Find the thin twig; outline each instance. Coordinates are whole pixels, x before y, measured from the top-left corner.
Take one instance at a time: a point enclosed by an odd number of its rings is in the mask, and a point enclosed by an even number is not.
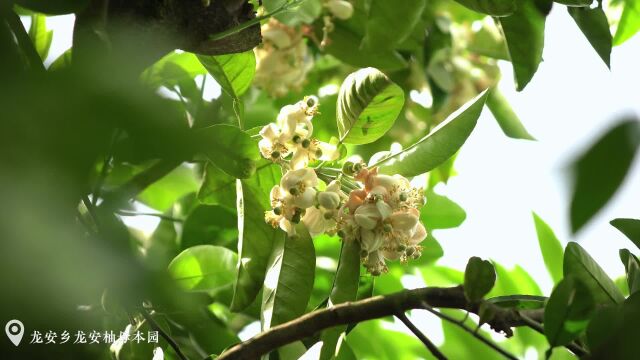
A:
[[[12,9],[6,12],[6,18],[7,22],[18,41],[18,43],[25,55],[28,59],[31,66],[34,70],[41,71],[45,71],[44,65],[31,40],[18,15]]]
[[[149,324],[151,328],[157,331],[169,344],[173,349],[179,358],[183,360],[188,360],[188,359],[181,350],[178,345],[173,338],[161,329],[161,328],[150,315],[146,310],[142,309],[140,312],[141,314]]]
[[[442,312],[437,311],[424,301],[423,304],[424,309],[439,317],[444,320],[448,321],[458,326],[462,329],[470,334],[482,342],[507,358],[513,360],[517,360],[517,357],[513,355],[501,348],[472,329],[468,327],[463,323],[454,318],[442,313]]]
[[[113,149],[118,136],[119,136],[119,129],[115,128],[113,133],[106,155],[104,159],[102,168],[94,186],[92,200],[92,205],[96,206],[102,190],[102,186],[108,174],[111,161],[113,157]]]
[[[412,331],[416,337],[418,337],[433,355],[436,359],[443,360],[447,360],[447,357],[439,350],[437,346],[422,333],[407,317],[402,311],[395,315],[399,319],[404,323],[404,325]]]

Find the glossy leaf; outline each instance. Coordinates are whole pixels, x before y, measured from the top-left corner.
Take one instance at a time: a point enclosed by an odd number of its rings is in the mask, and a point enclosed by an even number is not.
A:
[[[562,279],[563,273],[563,247],[551,228],[535,213],[533,213],[534,222],[539,244],[545,265],[554,283],[558,283]]]
[[[363,144],[372,142],[383,136],[392,126],[404,106],[404,93],[402,89],[388,78],[385,74],[374,68],[365,68],[352,73],[345,79],[340,88],[337,104],[337,120],[340,139],[344,143]]]
[[[457,0],[455,1],[463,5],[472,10],[485,14],[498,17],[501,16],[507,16],[513,13],[516,9],[516,0]]]
[[[206,70],[198,60],[195,54],[184,52],[180,53],[176,52],[171,52],[146,69],[141,76],[141,80],[145,83],[154,88],[161,86],[170,88],[189,80],[193,80],[196,76],[206,74]]]
[[[640,220],[636,219],[629,219],[619,218],[611,221],[610,224],[616,228],[626,236],[630,240],[640,249]]]
[[[336,273],[328,304],[328,307],[345,302],[355,300],[358,293],[358,289],[360,270],[360,247],[358,243],[354,241],[343,241],[339,264]],[[321,335],[321,339],[323,343],[320,358],[322,360],[331,358],[340,351],[338,339],[348,326],[338,326],[325,330]]]
[[[253,51],[233,54],[214,56],[209,56],[197,55],[198,59],[211,75],[220,85],[225,92],[235,99],[239,99],[249,88],[255,74],[256,62],[255,56]]]
[[[382,173],[391,174],[399,174],[407,177],[414,176],[430,171],[446,161],[456,153],[470,135],[475,126],[480,115],[487,95],[486,90],[452,114],[430,133],[417,142],[398,153],[384,158],[375,165],[379,166]]]
[[[399,4],[395,2],[375,0],[370,2],[368,17],[365,26],[366,31],[362,43],[364,48],[373,49],[394,49],[401,43],[410,36],[421,17],[426,4],[426,0],[414,0]]]
[[[622,44],[636,34],[640,29],[640,1],[634,0],[623,0],[624,8],[615,34],[613,40],[614,47]]]
[[[466,213],[463,208],[448,198],[436,193],[432,190],[428,190],[425,195],[428,203],[422,207],[420,214],[420,219],[428,230],[454,228],[460,226],[466,218]]]
[[[201,245],[186,249],[170,262],[168,269],[171,276],[183,289],[194,291],[216,291],[233,284],[237,259],[236,253],[223,247],[208,245]]]
[[[589,7],[569,7],[568,12],[574,20],[589,42],[608,67],[610,67],[610,60],[612,44],[612,38],[607,17],[602,7],[602,0],[601,0],[598,7],[592,9]]]
[[[636,119],[628,119],[620,122],[612,128],[592,145],[588,150],[573,161],[571,170],[574,180],[571,190],[571,203],[570,207],[571,227],[573,234],[578,231],[603,207],[616,192],[623,181],[640,145],[640,122]]]
[[[280,170],[273,165],[262,169],[249,179],[236,182],[238,225],[238,252],[239,256],[237,268],[237,274],[231,306],[231,311],[238,311],[244,309],[252,303],[263,285],[273,245],[286,234],[281,230],[274,228],[264,221],[264,212],[270,208],[268,192],[274,185],[279,183],[280,177]]]
[[[554,0],[554,2],[561,4],[566,5],[569,7],[588,7],[591,5],[592,1],[588,0]]]
[[[633,294],[639,290],[640,290],[640,262],[636,256],[627,249],[621,249],[619,253],[620,257],[625,269],[627,276],[627,281],[629,292],[629,294]]]
[[[591,294],[587,288],[578,280],[571,276],[567,276],[556,287],[552,293],[546,305],[544,315],[544,332],[551,347],[562,346],[567,344],[577,338],[586,328],[595,308],[595,304]]]
[[[487,106],[495,118],[506,136],[517,139],[536,140],[526,129],[517,115],[511,107],[508,101],[500,91],[496,88],[489,93],[486,101]]]
[[[29,30],[29,35],[37,52],[40,57],[42,61],[46,60],[51,44],[53,37],[53,31],[47,30],[46,23],[46,16],[38,14],[31,15],[31,24]]]
[[[256,163],[261,157],[257,145],[248,134],[244,132],[235,126],[221,124],[211,126],[197,130],[198,146],[211,162],[228,174],[237,178],[247,178],[254,174],[256,170]]]
[[[509,56],[513,67],[517,90],[522,91],[530,81],[537,70],[539,65],[542,60],[542,55],[544,44],[544,34],[546,13],[542,11],[535,0],[523,0],[518,2],[517,10],[512,15],[505,17],[499,19],[506,40]],[[552,3],[548,2],[549,9]]]
[[[637,344],[640,333],[638,329],[638,323],[640,323],[640,293],[636,293],[631,296],[620,306],[600,308],[590,323],[587,332],[587,341],[592,358],[597,359],[632,359],[637,357]]]
[[[138,200],[153,208],[163,212],[168,210],[178,200],[185,195],[196,191],[198,184],[193,169],[183,165],[176,168],[168,174],[151,185],[138,195]]]
[[[263,331],[293,319],[303,314],[310,298],[314,281],[315,269],[315,253],[312,239],[304,225],[300,224],[296,228],[297,236],[284,236],[276,238],[270,258],[263,290],[261,317]]]
[[[470,301],[473,302],[481,300],[486,294],[490,292],[494,285],[496,280],[496,273],[493,265],[487,260],[483,260],[478,257],[471,257],[467,264],[464,276],[464,290],[466,298]]]
[[[566,246],[563,264],[563,272],[565,277],[572,276],[586,286],[593,299],[596,304],[612,304],[624,302],[624,297],[613,281],[586,251],[581,246],[574,242],[571,242]]]

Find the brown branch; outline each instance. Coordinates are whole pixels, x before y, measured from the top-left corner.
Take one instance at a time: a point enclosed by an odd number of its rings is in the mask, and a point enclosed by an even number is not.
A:
[[[403,312],[396,314],[396,317],[402,321],[406,327],[410,329],[416,337],[421,340],[434,357],[439,360],[447,360],[447,357],[438,349],[436,345],[419,330],[408,318]]]
[[[327,328],[391,316],[413,309],[423,309],[425,303],[432,307],[461,309],[475,313],[479,312],[478,304],[469,304],[465,298],[462,286],[446,288],[429,287],[403,291],[383,296],[377,296],[359,301],[342,303],[330,308],[315,311],[283,324],[274,327],[244,342],[237,344],[220,355],[218,360],[244,359],[253,359],[289,343],[309,337]],[[525,325],[517,312],[507,309],[497,309],[496,315],[489,323],[494,330],[503,332],[509,336],[512,332],[511,327]],[[528,318],[542,319],[542,310],[526,310]]]

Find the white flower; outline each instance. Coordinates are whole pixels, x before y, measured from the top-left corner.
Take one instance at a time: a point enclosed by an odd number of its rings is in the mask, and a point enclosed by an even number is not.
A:
[[[368,230],[373,230],[378,224],[381,219],[381,215],[377,208],[374,204],[364,204],[356,209],[354,215],[355,222],[361,227]]]
[[[382,246],[384,241],[384,237],[381,231],[377,230],[373,230],[361,229],[361,246],[362,250],[366,251],[367,254],[377,250]]]
[[[280,185],[293,199],[293,204],[301,209],[305,209],[312,206],[315,201],[316,191],[314,187],[318,185],[318,179],[315,170],[306,168],[288,171],[282,178]]]

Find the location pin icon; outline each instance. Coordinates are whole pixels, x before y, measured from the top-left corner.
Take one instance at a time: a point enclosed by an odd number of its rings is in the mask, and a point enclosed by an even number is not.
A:
[[[18,346],[20,343],[24,333],[24,327],[22,323],[18,320],[13,319],[8,322],[5,327],[5,331],[8,337],[15,346]]]

